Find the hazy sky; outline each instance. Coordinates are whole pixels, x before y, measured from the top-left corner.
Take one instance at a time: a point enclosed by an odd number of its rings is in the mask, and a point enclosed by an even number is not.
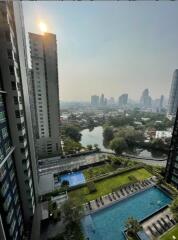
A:
[[[178,68],[178,2],[165,1],[161,2],[151,1],[138,1],[134,2],[124,1],[117,2],[113,1],[109,2],[104,1],[100,2],[71,2],[45,2],[28,1],[23,3],[26,32],[31,32],[40,33],[39,28],[39,22],[44,21],[48,27],[48,31],[57,34],[59,69],[60,98],[64,101],[77,100],[89,100],[91,95],[104,93],[108,97],[112,96],[117,97],[123,93],[128,93],[130,98],[135,99],[139,99],[144,88],[149,88],[152,97],[157,98],[161,94],[168,96],[174,68]]]

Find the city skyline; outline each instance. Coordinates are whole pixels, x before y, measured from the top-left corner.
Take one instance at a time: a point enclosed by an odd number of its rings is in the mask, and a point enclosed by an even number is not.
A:
[[[156,2],[142,2],[141,4],[136,2],[132,5],[128,2],[111,3],[105,2],[100,3],[96,2],[79,3],[75,4],[71,2],[66,3],[50,2],[23,2],[26,33],[31,32],[39,33],[39,22],[44,21],[47,25],[47,31],[57,34],[59,71],[60,97],[62,101],[85,101],[89,99],[91,95],[97,92],[104,92],[106,96],[112,96],[116,98],[124,92],[128,93],[131,99],[139,100],[141,94],[143,89],[148,88],[153,98],[157,98],[162,94],[168,98],[171,85],[172,75],[173,71],[177,68],[178,58],[178,35],[175,30],[178,19],[177,12],[178,2],[159,4],[158,6]],[[132,39],[131,45],[128,43]],[[72,86],[75,86],[76,92]],[[134,31],[137,27],[138,31]]]

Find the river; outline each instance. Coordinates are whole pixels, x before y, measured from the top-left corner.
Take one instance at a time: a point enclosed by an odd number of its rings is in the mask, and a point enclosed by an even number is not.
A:
[[[103,143],[103,127],[101,126],[99,126],[92,129],[93,130],[85,129],[81,131],[82,136],[81,139],[81,143],[85,148],[87,145],[91,145],[98,144],[98,147],[102,150],[100,151],[105,151],[114,152],[110,149],[106,148]],[[135,151],[128,151],[127,154],[130,154],[139,157],[147,158],[152,159],[150,158],[158,159],[162,159],[166,157],[166,155],[157,151],[149,151],[145,149],[141,149],[137,148],[133,150]]]

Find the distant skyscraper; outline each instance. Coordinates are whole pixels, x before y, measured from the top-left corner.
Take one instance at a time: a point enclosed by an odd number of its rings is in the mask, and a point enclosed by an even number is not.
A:
[[[178,69],[176,69],[173,74],[173,76],[170,92],[168,104],[168,110],[167,114],[169,115],[173,115],[173,117],[176,113],[178,106]]]
[[[108,100],[107,98],[104,98],[104,106],[107,106]]]
[[[29,106],[29,99],[27,77],[27,60],[24,29],[23,22],[22,6],[20,1],[4,1],[0,3],[0,198],[1,202],[0,211],[0,239],[22,239],[24,223],[28,223],[30,225],[35,209],[35,203],[38,197],[37,173],[35,152],[33,135],[31,117]]]
[[[104,94],[101,94],[100,101],[100,105],[103,106],[105,105],[105,101]]]
[[[58,74],[57,59],[57,52],[56,35],[49,33],[45,33],[44,35],[40,35],[32,33],[29,33],[30,45],[31,52],[32,72],[31,76],[32,86],[34,96],[35,110],[34,112],[36,121],[37,130],[36,134],[37,138],[37,152],[39,158],[51,157],[59,155],[61,150],[60,137],[60,122],[59,99]]]
[[[108,101],[108,105],[112,105],[111,106],[115,104],[115,100],[112,96]]]
[[[162,95],[161,94],[159,106],[159,110],[160,112],[163,108],[164,96]]]
[[[167,181],[172,183],[173,184],[178,188],[178,110],[177,112],[175,122],[173,130],[172,138],[169,152],[167,164],[166,169],[166,177]]]
[[[152,104],[152,100],[150,96],[149,95],[149,90],[147,89],[145,89],[142,94],[140,101],[140,104],[142,108],[147,109],[151,108]]]
[[[99,96],[95,95],[94,95],[92,96],[91,97],[91,105],[95,107],[99,105]]]
[[[128,94],[123,94],[119,97],[119,101],[118,101],[120,109],[121,108],[125,108],[128,102]]]

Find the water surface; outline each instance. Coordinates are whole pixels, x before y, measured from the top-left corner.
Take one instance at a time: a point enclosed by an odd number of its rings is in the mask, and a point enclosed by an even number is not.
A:
[[[155,187],[153,187],[141,193],[139,193],[127,199],[115,204],[112,206],[99,211],[84,218],[82,223],[85,235],[91,240],[125,240],[123,233],[125,227],[125,223],[128,217],[133,217],[140,221],[141,220],[154,213],[171,202],[171,199],[164,193],[160,190]]]

